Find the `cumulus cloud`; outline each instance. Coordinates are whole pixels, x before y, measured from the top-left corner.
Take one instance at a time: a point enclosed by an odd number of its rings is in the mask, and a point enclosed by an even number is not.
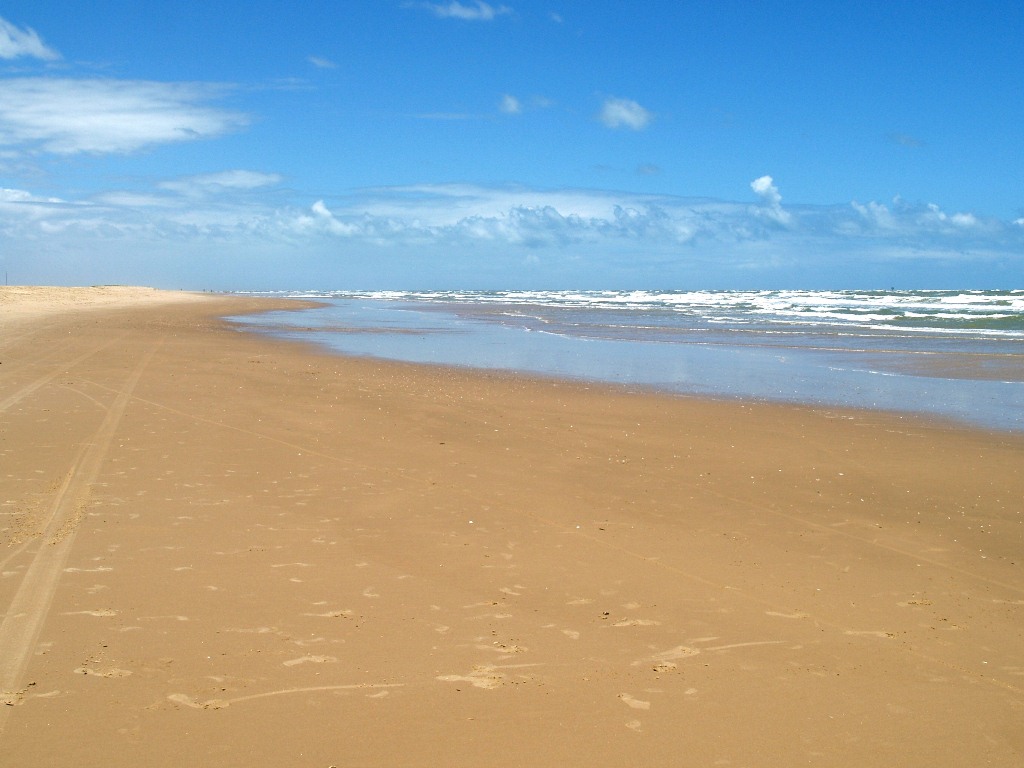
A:
[[[783,209],[781,203],[782,197],[771,176],[766,175],[751,181],[750,188],[762,199],[763,205],[756,211],[779,224],[788,225],[792,220],[791,214]]]
[[[22,190],[6,188],[0,188],[0,203],[14,202],[14,203],[30,201],[37,199],[32,194],[26,191]]]
[[[1013,221],[1002,221],[968,212],[958,212],[948,213],[936,204],[912,205],[897,197],[892,202],[891,207],[875,202],[864,204],[852,202],[850,208],[858,214],[857,219],[844,221],[842,226],[847,232],[879,238],[889,237],[907,240],[938,240],[970,242],[980,242],[998,240],[1013,234],[1016,225],[1024,224],[1024,219]]]
[[[7,204],[21,205],[44,204],[57,204],[65,202],[58,198],[37,196],[27,191],[23,190],[0,187],[0,206]]]
[[[886,205],[872,201],[866,204],[861,204],[855,201],[851,203],[851,208],[858,213],[863,220],[871,227],[885,231],[892,231],[896,229],[898,225],[897,219]]]
[[[789,265],[799,279],[828,259],[839,265],[877,263],[880,276],[895,261],[936,264],[1001,262],[1019,273],[1020,254],[1024,252],[1024,222],[991,220],[972,213],[948,213],[937,206],[871,202],[831,206],[790,205],[786,227],[774,223],[782,198],[771,179],[754,180],[761,204],[608,191],[462,185],[424,185],[355,190],[333,199],[283,201],[276,174],[232,170],[154,184],[151,188],[107,192],[75,200],[58,200],[22,190],[0,189],[0,237],[5,241],[4,264],[20,258],[28,269],[45,241],[49,252],[91,247],[99,264],[107,253],[131,250],[196,254],[217,248],[218,258],[236,259],[239,280],[247,279],[251,253],[275,253],[282,264],[301,260],[303,254],[316,254],[317,264],[347,265],[390,285],[401,278],[388,259],[402,259],[430,279],[459,262],[463,281],[472,281],[496,263],[573,264],[570,282],[589,279],[599,272],[588,269],[619,262],[627,275],[669,280],[683,268],[692,279],[738,270],[770,276],[778,265]],[[512,280],[523,276],[514,270],[503,277]]]
[[[765,175],[751,182],[751,189],[764,200],[764,202],[771,206],[777,206],[781,204],[781,196],[777,188],[774,184],[771,176]]]
[[[45,60],[55,60],[61,58],[58,53],[43,43],[37,32],[30,28],[20,29],[0,16],[0,59],[13,59],[21,57],[27,57]]]
[[[781,195],[767,176],[754,181],[764,204],[756,208],[737,202],[586,190],[543,190],[514,187],[481,187],[470,185],[425,185],[359,190],[329,207],[322,199],[298,208],[280,207],[263,198],[249,196],[280,182],[279,175],[252,171],[234,170],[162,182],[156,188],[178,194],[161,198],[146,192],[121,192],[63,205],[94,206],[96,216],[115,216],[109,211],[99,209],[95,203],[175,208],[175,219],[246,226],[269,237],[315,232],[400,245],[429,242],[454,244],[476,240],[532,247],[549,244],[626,242],[653,248],[673,248],[696,241],[722,243],[769,242],[777,238],[870,238],[875,240],[964,242],[977,237],[1021,236],[1020,225],[981,219],[973,214],[947,214],[935,205],[914,207],[899,203],[893,210],[876,202],[843,206],[801,206],[785,213],[787,228],[761,227],[767,209],[771,219],[779,215]],[[42,203],[44,199],[16,190],[4,190],[0,197],[11,202]]]
[[[248,121],[244,115],[206,104],[222,95],[224,88],[208,84],[96,79],[17,78],[0,81],[0,146],[69,155],[79,153],[128,153],[153,144],[186,141],[215,137],[245,125]]]
[[[928,204],[924,218],[933,220],[940,223],[951,225],[958,228],[972,228],[978,226],[979,222],[977,218],[971,213],[960,213],[946,214],[937,204]]]
[[[603,104],[599,116],[600,121],[610,128],[616,129],[624,127],[634,130],[641,130],[647,126],[653,118],[653,114],[633,100],[617,98],[607,98]]]
[[[474,21],[490,21],[501,15],[508,15],[514,12],[510,7],[503,5],[495,7],[481,0],[476,0],[474,5],[465,5],[457,0],[446,3],[419,3],[420,7],[428,9],[436,16],[442,18],[453,18]]]
[[[323,200],[318,200],[311,206],[312,218],[301,214],[295,219],[294,223],[299,229],[318,228],[334,235],[349,237],[359,233],[359,228],[355,225],[343,222],[336,218],[326,206]]]

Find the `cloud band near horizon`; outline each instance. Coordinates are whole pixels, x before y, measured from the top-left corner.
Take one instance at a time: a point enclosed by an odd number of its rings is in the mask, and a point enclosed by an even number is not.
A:
[[[26,253],[45,241],[70,250],[90,242],[97,247],[136,248],[141,255],[158,247],[186,253],[216,243],[221,257],[243,274],[251,248],[300,264],[311,256],[344,272],[347,264],[379,260],[380,278],[401,281],[401,271],[442,270],[447,263],[480,264],[481,274],[530,266],[539,276],[547,265],[559,265],[560,281],[580,280],[590,265],[605,268],[627,259],[637,276],[662,274],[670,283],[675,275],[767,275],[784,268],[795,274],[842,260],[854,275],[859,266],[914,261],[949,264],[998,261],[1019,269],[1024,251],[1024,222],[1008,222],[962,213],[948,213],[933,205],[911,205],[904,202],[782,207],[777,187],[765,176],[751,183],[759,198],[755,203],[587,190],[543,190],[514,187],[492,188],[467,185],[433,185],[356,190],[346,197],[300,205],[275,203],[283,179],[275,174],[237,170],[224,173],[162,181],[144,192],[111,192],[75,201],[36,197],[20,190],[0,190],[0,235]],[[387,261],[404,266],[389,275]]]

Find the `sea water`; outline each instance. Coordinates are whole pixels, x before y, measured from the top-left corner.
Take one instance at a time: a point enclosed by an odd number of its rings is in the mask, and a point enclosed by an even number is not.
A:
[[[999,430],[1024,431],[1024,291],[890,291],[313,291],[275,292],[266,295],[318,299],[324,306],[299,312],[277,312],[235,319],[246,328],[315,342],[340,353],[416,362],[510,370],[639,386],[679,393],[926,414]]]

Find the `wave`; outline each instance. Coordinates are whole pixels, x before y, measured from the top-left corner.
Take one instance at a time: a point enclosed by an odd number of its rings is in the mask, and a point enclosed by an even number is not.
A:
[[[440,290],[434,291],[363,291],[309,290],[274,294],[305,298],[359,299],[422,304],[442,304],[451,307],[531,307],[538,313],[561,310],[615,311],[632,317],[664,315],[668,322],[689,320],[709,324],[775,326],[797,324],[813,329],[838,326],[855,327],[876,331],[888,328],[939,333],[964,333],[1024,340],[1024,290],[811,291],[789,290],[732,291],[653,291],[649,290],[555,291],[531,290],[505,291]]]

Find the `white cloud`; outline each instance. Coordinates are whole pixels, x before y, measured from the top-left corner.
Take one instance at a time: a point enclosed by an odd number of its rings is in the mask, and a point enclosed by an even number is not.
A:
[[[206,84],[93,79],[18,78],[0,81],[0,144],[31,151],[38,150],[59,154],[92,153],[127,153],[153,144],[211,138],[246,125],[247,119],[241,114],[205,104],[223,94],[223,87]]]
[[[751,189],[758,195],[768,204],[772,206],[776,206],[781,204],[781,196],[777,188],[774,184],[771,176],[765,175],[751,182]]]
[[[884,230],[890,231],[897,228],[897,222],[895,217],[885,205],[872,201],[864,205],[853,201],[851,206],[870,226]]]
[[[40,197],[23,190],[7,188],[0,188],[0,205],[9,204],[21,205],[42,204],[59,204],[65,202],[59,198],[47,197]]]
[[[616,98],[607,98],[603,103],[599,118],[607,127],[614,128],[626,127],[634,130],[641,130],[647,126],[653,118],[653,114],[633,100]]]
[[[37,199],[27,191],[7,188],[0,188],[0,203],[15,202],[13,203],[33,201]]]
[[[765,176],[755,182],[765,203],[763,208],[737,202],[579,189],[547,190],[518,187],[482,187],[471,185],[425,185],[357,190],[329,204],[322,199],[296,206],[282,205],[262,192],[282,180],[278,175],[243,169],[161,182],[154,189],[113,191],[76,201],[42,197],[26,191],[0,188],[0,210],[9,225],[31,207],[47,208],[53,229],[80,224],[86,219],[120,229],[164,231],[188,221],[194,236],[227,228],[272,239],[317,233],[398,246],[425,243],[469,244],[478,239],[514,246],[537,247],[558,243],[618,244],[672,250],[693,242],[726,244],[787,242],[791,239],[852,240],[959,244],[983,240],[1022,243],[1021,222],[999,222],[968,214],[946,214],[936,206],[899,206],[892,210],[875,202],[837,206],[797,206],[786,212],[788,227],[764,227],[765,208],[773,212],[782,202],[775,185]]]
[[[963,229],[969,229],[979,226],[979,220],[972,213],[960,213],[946,214],[937,204],[931,203],[927,205],[927,212],[922,214],[922,220],[931,220],[941,224]]]
[[[977,217],[970,213],[955,213],[950,218],[950,220],[955,226],[968,228],[977,226],[979,224]]]
[[[464,20],[483,21],[490,21],[500,15],[507,15],[514,12],[510,7],[503,5],[495,7],[481,0],[475,0],[475,5],[465,5],[457,0],[446,3],[420,3],[421,7],[427,8],[437,16],[441,18],[455,18]]]
[[[362,215],[399,221],[415,220],[424,226],[434,228],[454,227],[461,221],[476,218],[502,218],[511,210],[529,208],[553,208],[564,215],[598,219],[611,217],[617,204],[642,205],[641,198],[629,195],[570,190],[539,190],[517,187],[481,187],[473,185],[446,184],[442,185],[421,185],[405,187],[389,187],[363,191],[358,200],[348,204],[348,214],[357,211]]]
[[[307,57],[307,61],[314,66],[321,69],[333,69],[337,68],[337,64],[329,59],[323,57],[311,55]]]
[[[517,98],[506,93],[502,98],[499,107],[500,111],[505,114],[519,114],[522,110],[522,104]]]
[[[792,220],[791,214],[784,210],[781,205],[782,197],[771,176],[766,175],[751,181],[750,188],[763,200],[763,207],[756,209],[757,213],[764,215],[778,223],[784,225],[790,224]]]
[[[202,195],[224,191],[246,191],[274,185],[280,183],[283,178],[279,175],[246,170],[231,170],[217,173],[185,177],[175,180],[159,183],[160,188],[188,195]]]
[[[301,228],[306,228],[309,224],[318,225],[331,234],[348,237],[359,233],[359,228],[355,225],[341,222],[331,213],[322,200],[317,200],[310,209],[314,215],[312,219],[300,215],[295,223]]]
[[[49,220],[63,221],[68,217],[69,213],[75,206],[60,198],[39,196],[24,190],[7,188],[0,188],[0,238],[10,227],[4,225],[10,222],[27,229],[29,233],[37,233],[43,231]]]
[[[59,200],[20,190],[0,189],[0,237],[6,242],[0,260],[21,271],[32,270],[37,254],[92,250],[91,262],[102,265],[107,253],[167,253],[167,270],[187,256],[216,252],[219,260],[234,264],[236,287],[258,277],[251,268],[252,253],[274,254],[278,264],[295,266],[308,256],[320,268],[354,269],[386,286],[403,280],[392,268],[400,262],[429,282],[440,273],[470,283],[496,266],[532,262],[542,272],[556,262],[569,271],[556,274],[566,288],[601,279],[601,270],[618,263],[624,277],[664,280],[745,274],[772,276],[785,267],[798,281],[827,261],[859,281],[870,264],[879,265],[877,275],[885,275],[889,264],[912,262],[936,265],[1000,263],[1012,271],[1024,252],[1024,222],[1000,221],[966,213],[948,214],[936,206],[912,206],[898,200],[889,207],[874,202],[831,206],[792,205],[785,211],[786,227],[776,225],[782,201],[774,182],[761,176],[753,185],[764,202],[754,207],[748,203],[607,191],[461,185],[429,185],[353,190],[341,197],[282,203],[276,174],[234,170],[164,182],[145,189],[113,191],[77,200]],[[511,268],[497,276],[498,281],[530,279]],[[283,266],[283,279],[307,278]]]
[[[28,57],[46,60],[55,60],[61,58],[58,53],[44,44],[38,34],[32,28],[20,29],[0,16],[0,59],[13,59],[21,57]]]
[[[131,208],[135,209],[146,208],[180,208],[180,204],[176,199],[164,196],[127,191],[112,191],[103,193],[94,198],[92,202],[104,206],[119,208]]]

